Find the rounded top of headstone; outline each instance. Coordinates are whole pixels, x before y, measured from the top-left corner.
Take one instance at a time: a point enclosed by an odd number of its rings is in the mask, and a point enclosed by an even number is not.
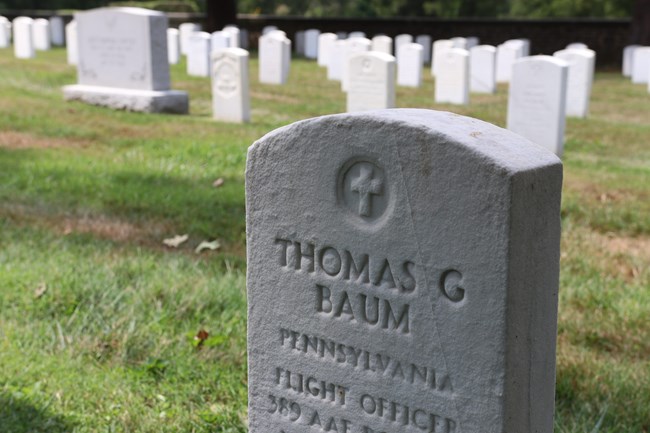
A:
[[[555,154],[525,138],[510,131],[480,120],[448,112],[422,109],[386,109],[353,113],[330,115],[304,120],[272,131],[249,147],[249,156],[262,149],[266,152],[272,152],[274,147],[294,146],[301,143],[308,147],[310,140],[308,136],[314,134],[319,137],[329,136],[334,141],[341,132],[355,128],[355,135],[362,137],[364,129],[375,132],[380,128],[386,132],[386,141],[421,140],[428,136],[427,142],[442,146],[458,146],[461,151],[471,154],[488,164],[498,167],[510,174],[550,165],[561,164],[560,160]]]
[[[491,45],[477,45],[472,47],[471,47],[469,51],[483,51],[496,52],[496,47]]]
[[[91,9],[90,10],[78,12],[75,14],[91,14],[111,12],[125,13],[125,14],[145,16],[167,16],[164,12],[148,9],[135,7],[105,7],[101,8]]]
[[[537,55],[533,56],[523,57],[514,62],[515,65],[526,64],[533,64],[543,62],[559,67],[568,67],[567,62],[557,57],[546,55]]]

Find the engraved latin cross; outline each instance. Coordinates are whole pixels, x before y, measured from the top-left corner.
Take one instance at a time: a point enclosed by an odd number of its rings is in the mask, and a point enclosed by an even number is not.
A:
[[[372,199],[372,195],[380,195],[382,192],[383,183],[381,179],[374,179],[372,167],[364,166],[360,166],[360,175],[351,182],[351,191],[359,193],[359,207],[358,211],[360,216],[370,216],[372,207],[371,201]]]

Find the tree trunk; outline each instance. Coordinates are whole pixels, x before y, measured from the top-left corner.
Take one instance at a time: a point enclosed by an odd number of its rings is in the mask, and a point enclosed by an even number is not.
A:
[[[650,46],[650,0],[635,0],[632,23],[631,34],[631,42],[635,44]]]
[[[237,0],[206,0],[206,27],[205,31],[212,32],[222,29],[225,25],[237,23]]]

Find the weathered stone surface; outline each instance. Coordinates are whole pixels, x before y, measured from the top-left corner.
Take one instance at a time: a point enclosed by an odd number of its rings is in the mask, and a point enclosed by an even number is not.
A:
[[[507,122],[507,128],[538,144],[560,156],[563,152],[566,106],[566,92],[568,77],[568,64],[563,60],[550,56],[532,56],[518,60],[513,66],[512,80],[509,91]]]
[[[303,121],[268,134],[249,149],[246,176],[247,193],[249,416],[251,433],[345,432],[350,433],[551,433],[553,429],[554,376],[559,259],[561,164],[556,156],[516,134],[483,122],[453,114],[423,110],[388,110],[325,117]]]
[[[248,122],[250,117],[249,75],[248,70],[249,53],[245,50],[238,48],[226,48],[212,52],[212,84],[213,106],[213,117],[218,120],[240,123]]]

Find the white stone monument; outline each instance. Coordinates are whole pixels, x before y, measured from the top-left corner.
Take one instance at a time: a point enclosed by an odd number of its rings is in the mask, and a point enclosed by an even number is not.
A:
[[[524,57],[525,45],[519,41],[510,41],[507,43],[502,44],[497,47],[496,62],[496,78],[498,83],[509,83],[511,79],[513,64],[520,58]]]
[[[78,52],[78,84],[63,87],[65,100],[80,100],[90,104],[134,111],[150,112],[187,113],[189,108],[187,92],[170,90],[170,80],[167,43],[167,18],[164,13],[140,8],[101,8],[76,13]]]
[[[51,49],[51,40],[50,25],[48,20],[43,18],[38,18],[33,21],[32,25],[33,39],[34,49],[38,51],[47,51]]]
[[[431,64],[431,54],[432,40],[431,36],[427,35],[417,35],[415,42],[419,44],[423,47],[423,60],[424,64]]]
[[[453,42],[450,40],[444,39],[446,40],[437,40],[433,42],[432,47],[432,68],[431,70],[434,77],[437,75],[439,66],[438,58],[442,56],[446,50],[453,48]]]
[[[567,45],[565,49],[568,50],[572,49],[579,50],[587,50],[589,49],[588,45],[581,42],[575,42]]]
[[[445,51],[438,59],[440,63],[439,71],[435,81],[435,103],[448,103],[458,105],[465,105],[469,104],[469,87],[470,83],[469,60],[469,51],[457,48],[453,48]]]
[[[179,63],[181,55],[180,48],[180,34],[178,29],[172,28],[168,28],[167,31],[168,60],[170,65],[174,65]]]
[[[507,120],[507,128],[512,131],[534,142],[559,156],[563,153],[565,122],[566,92],[569,66],[565,61],[551,56],[532,56],[520,59],[513,64],[513,72],[509,92]]]
[[[397,84],[401,86],[410,87],[420,87],[422,83],[423,48],[420,44],[414,43],[408,43],[400,45],[399,53],[397,59]]]
[[[318,42],[320,34],[320,30],[314,29],[309,29],[305,31],[305,56],[309,59],[317,59],[318,55]]]
[[[52,45],[57,46],[65,46],[65,27],[63,18],[59,16],[54,16],[49,18],[50,32],[50,37]]]
[[[211,34],[211,51],[216,51],[220,49],[227,48],[233,48],[232,43],[233,35],[231,32],[223,31],[216,31]]]
[[[565,61],[569,66],[566,97],[566,115],[570,117],[586,118],[588,114],[591,92],[595,70],[595,61],[596,55],[594,51],[589,49],[581,48],[579,49],[566,49],[555,52],[554,56]]]
[[[519,39],[514,39],[508,40],[503,43],[506,45],[511,45],[515,47],[521,47],[521,57],[526,57],[530,55],[530,40],[526,38],[517,38]]]
[[[468,51],[469,50],[474,47],[480,45],[480,38],[479,38],[475,36],[471,36],[466,38],[466,43]]]
[[[321,117],[299,122],[272,132],[249,147],[246,173],[249,433],[552,433],[553,427],[560,247],[561,162],[556,156],[515,133],[475,119],[431,110],[396,109]]]
[[[470,55],[470,92],[492,94],[496,92],[496,54],[497,50],[494,46],[488,45],[480,45],[472,47],[469,51]]]
[[[352,112],[391,108],[395,108],[395,92],[396,60],[394,56],[380,52],[371,51],[352,54],[349,60],[349,89],[347,93],[347,111]]]
[[[635,49],[640,47],[640,45],[629,45],[624,48],[623,55],[623,76],[627,77],[631,77],[632,73],[633,57],[633,53]]]
[[[13,30],[13,40],[15,57],[23,59],[34,58],[35,56],[35,51],[33,37],[33,19],[28,17],[18,17],[13,20],[12,26]]]
[[[305,54],[305,47],[306,41],[305,32],[304,30],[300,30],[295,33],[294,38],[294,47],[296,54],[300,56],[304,56]]]
[[[451,40],[453,44],[453,48],[457,48],[467,50],[468,40],[464,37],[454,37],[449,40]]]
[[[3,16],[0,16],[0,48],[9,48],[11,44],[11,24],[7,18]]]
[[[261,36],[259,40],[259,79],[261,83],[272,84],[284,84],[288,81],[291,54],[290,47],[290,42],[287,38],[276,32],[270,32],[265,35]]]
[[[391,55],[392,57],[393,51],[393,41],[391,37],[384,35],[377,35],[372,38],[371,43],[371,51],[379,52]]]
[[[320,66],[328,66],[332,53],[334,53],[334,45],[338,38],[335,33],[321,33],[318,38],[318,49],[317,64]]]
[[[343,91],[348,91],[348,80],[349,76],[348,72],[349,62],[350,57],[354,54],[360,52],[370,51],[371,46],[371,42],[368,38],[355,37],[347,39],[342,53],[343,61],[342,74],[341,87]]]
[[[182,55],[187,55],[187,49],[190,35],[195,32],[200,32],[202,29],[200,24],[194,23],[183,23],[179,25],[180,44],[181,50]]]
[[[351,39],[354,38],[366,38],[366,33],[361,31],[353,31],[348,34],[347,38]],[[340,37],[338,37],[341,39],[344,39]]]
[[[241,30],[237,26],[233,25],[227,25],[222,30],[230,35],[230,48],[240,48],[242,44],[241,41]]]
[[[213,117],[218,120],[240,123],[250,122],[250,107],[248,61],[249,55],[247,51],[239,48],[226,48],[217,50],[212,53],[212,84],[213,106]]]
[[[210,77],[210,70],[211,64],[210,55],[212,51],[212,37],[210,33],[204,32],[193,32],[186,41],[187,69],[187,74],[191,76],[202,77]],[[227,47],[229,42],[229,37],[225,47]]]
[[[394,46],[395,56],[397,60],[398,64],[399,62],[399,54],[401,46],[406,44],[413,43],[413,36],[409,34],[400,34],[395,37],[394,42]]]
[[[78,65],[78,49],[77,26],[77,22],[73,20],[67,24],[65,28],[66,38],[66,45],[67,63],[70,65]]]
[[[632,70],[631,78],[633,83],[638,84],[642,84],[649,83],[650,79],[650,47],[638,47],[633,51]]]
[[[345,52],[347,44],[347,39],[337,39],[334,44],[334,55],[331,55],[329,62],[327,66],[327,76],[328,80],[343,81],[343,66],[345,62],[345,57],[341,54]]]

